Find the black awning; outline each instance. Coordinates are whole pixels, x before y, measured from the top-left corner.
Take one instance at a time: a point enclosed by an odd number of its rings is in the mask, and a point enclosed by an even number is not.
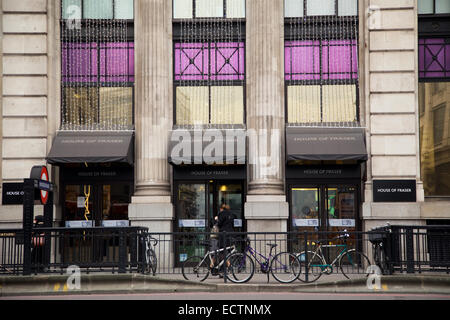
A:
[[[368,159],[365,141],[365,133],[364,128],[318,128],[296,127],[286,127],[286,161],[293,161],[303,160],[316,161],[364,161]]]
[[[199,165],[206,164],[210,165],[215,164],[246,164],[246,131],[242,129],[214,129],[192,130],[177,129],[170,132],[168,155],[168,162],[174,165]]]
[[[127,163],[132,165],[134,152],[133,143],[133,132],[129,131],[124,132],[120,131],[115,132],[111,131],[94,131],[90,132],[84,131],[59,131],[54,139],[52,147],[46,159],[51,164],[76,163],[94,163],[117,162]]]

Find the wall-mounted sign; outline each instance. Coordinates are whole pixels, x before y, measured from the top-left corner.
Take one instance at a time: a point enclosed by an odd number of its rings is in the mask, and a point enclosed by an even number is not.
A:
[[[23,197],[24,193],[23,188],[23,183],[3,183],[2,186],[2,205],[19,205],[23,204]]]
[[[416,202],[416,180],[373,180],[373,202]]]

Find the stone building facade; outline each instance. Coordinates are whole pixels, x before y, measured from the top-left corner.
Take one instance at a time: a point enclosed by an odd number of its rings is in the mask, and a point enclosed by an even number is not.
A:
[[[90,198],[91,211],[99,210],[104,213],[92,220],[101,223],[113,210],[108,207],[121,206],[126,214],[110,220],[128,220],[131,225],[147,226],[152,232],[167,232],[199,228],[207,228],[209,218],[223,202],[231,201],[236,207],[238,219],[235,227],[250,231],[284,231],[301,229],[312,218],[306,213],[298,217],[294,204],[311,190],[316,196],[315,207],[324,206],[321,216],[316,214],[312,226],[344,227],[349,220],[349,227],[364,231],[387,222],[394,224],[426,224],[429,220],[450,220],[450,193],[428,198],[424,191],[424,159],[420,150],[421,126],[435,125],[420,116],[419,63],[419,6],[417,0],[360,0],[352,19],[345,20],[358,31],[351,48],[357,53],[357,77],[349,79],[348,86],[357,81],[357,124],[319,125],[295,125],[288,122],[289,98],[286,71],[286,41],[307,41],[302,38],[288,39],[288,30],[298,28],[294,20],[287,20],[296,4],[282,0],[246,0],[244,16],[237,8],[239,35],[230,34],[230,39],[245,45],[245,74],[234,79],[209,80],[208,85],[243,86],[244,121],[237,124],[216,125],[202,122],[199,127],[178,125],[175,105],[183,104],[176,88],[198,86],[192,78],[184,81],[174,64],[177,43],[189,43],[187,38],[176,41],[176,36],[184,37],[195,24],[189,17],[176,21],[175,2],[164,0],[134,0],[133,39],[134,59],[133,81],[125,81],[133,87],[133,121],[131,130],[122,130],[132,135],[133,161],[125,165],[105,165],[91,159],[63,162],[51,156],[58,136],[71,131],[74,137],[112,130],[65,130],[62,93],[65,89],[62,32],[61,0],[3,0],[0,15],[1,110],[1,154],[0,177],[3,190],[28,178],[32,165],[48,165],[52,182],[58,187],[55,194],[55,225],[61,225],[70,220],[67,207],[70,201],[76,203],[75,215],[86,210],[86,198]],[[240,130],[247,134],[244,166],[209,166],[202,162],[192,168],[188,165],[176,166],[168,160],[174,131],[182,129],[191,132],[213,129]],[[319,131],[309,132],[310,136],[328,134],[332,137],[348,133],[345,129],[363,132],[361,142],[366,150],[359,158],[340,160],[339,156],[325,158],[320,152],[316,162],[312,159],[292,160],[299,154],[290,154],[290,137],[311,127]],[[4,200],[0,210],[0,225],[4,227],[21,226],[23,208],[18,204],[7,204]],[[91,174],[119,175],[111,180],[76,180],[77,171]],[[228,13],[207,25],[208,29],[216,23],[224,28],[232,28],[234,24],[225,22]],[[122,174],[130,187],[128,191],[114,186]],[[444,120],[443,139],[447,141],[450,137],[449,120]],[[406,194],[391,194],[386,198],[387,189],[395,189]],[[228,178],[219,178],[220,170],[226,170]],[[218,42],[205,36],[200,42]],[[194,174],[203,174],[203,179],[191,178]],[[335,209],[342,212],[333,219]],[[263,170],[270,161],[270,171]],[[344,215],[346,203],[349,216]],[[450,117],[448,109],[443,117]],[[74,191],[70,199],[67,194]]]

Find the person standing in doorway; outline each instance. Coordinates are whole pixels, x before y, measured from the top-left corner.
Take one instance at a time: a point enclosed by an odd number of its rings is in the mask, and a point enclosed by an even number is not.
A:
[[[230,210],[230,206],[225,204],[222,206],[223,210],[219,213],[218,218],[218,225],[220,232],[219,242],[220,244],[220,248],[224,248],[231,245],[231,241],[230,236],[225,233],[232,233],[234,230],[234,221],[236,217]]]

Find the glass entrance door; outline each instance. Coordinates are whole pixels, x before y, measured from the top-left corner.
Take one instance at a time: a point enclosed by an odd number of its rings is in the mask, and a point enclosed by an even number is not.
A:
[[[357,187],[349,185],[317,185],[315,186],[292,186],[290,189],[291,205],[292,229],[296,231],[334,231],[345,230],[352,231],[356,230],[356,221],[358,216],[357,203]]]
[[[189,257],[193,255],[204,255],[206,247],[199,246],[198,243],[209,239],[209,233],[214,221],[214,217],[218,215],[221,205],[229,206],[229,210],[235,215],[234,225],[236,233],[244,230],[243,210],[244,188],[244,183],[240,181],[230,181],[210,180],[199,182],[181,182],[176,185],[176,230],[183,233],[183,238],[176,241],[176,259],[177,263],[181,263]]]
[[[307,245],[311,245],[317,240],[329,240],[336,237],[335,232],[346,230],[350,232],[357,230],[358,208],[357,185],[334,184],[319,184],[315,185],[290,185],[290,195],[291,230],[299,232],[298,236],[293,243],[294,247],[293,250],[302,250]],[[351,238],[348,245],[352,245],[353,241]],[[304,237],[304,232],[307,232],[307,238]],[[328,254],[326,249],[324,253]]]
[[[130,201],[131,191],[131,184],[125,183],[109,183],[107,184],[69,184],[65,185],[64,202],[64,219],[68,224],[69,228],[71,225],[81,227],[82,225],[75,221],[88,221],[89,225],[84,226],[103,226],[105,221],[114,220],[127,222],[128,218],[128,205]]]

